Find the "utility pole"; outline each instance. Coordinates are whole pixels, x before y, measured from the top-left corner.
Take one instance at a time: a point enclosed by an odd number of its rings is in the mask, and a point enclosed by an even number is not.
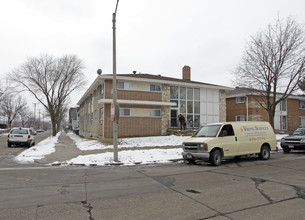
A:
[[[113,30],[113,102],[115,110],[115,116],[113,122],[113,136],[114,156],[114,161],[116,162],[120,161],[118,159],[118,145],[117,147],[118,141],[118,125],[119,115],[117,100],[117,92],[116,73],[116,16],[119,0],[117,0],[115,11],[112,16]]]
[[[35,125],[36,123],[36,105],[40,103],[33,103],[34,107],[34,117],[33,128],[36,129]]]

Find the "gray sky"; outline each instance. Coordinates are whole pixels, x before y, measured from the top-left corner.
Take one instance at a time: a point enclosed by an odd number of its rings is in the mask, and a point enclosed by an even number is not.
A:
[[[117,74],[131,73],[135,70],[142,73],[159,74],[170,77],[181,78],[183,66],[188,64],[191,68],[192,80],[226,86],[231,86],[232,72],[240,60],[247,41],[258,31],[263,29],[279,15],[283,19],[291,14],[300,24],[305,22],[305,0],[299,0],[139,0],[120,0],[117,15]],[[0,76],[3,80],[4,75],[14,68],[25,62],[27,57],[36,57],[43,53],[58,56],[66,54],[75,54],[84,61],[86,67],[85,72],[88,82],[86,90],[97,76],[96,71],[99,67],[106,73],[112,73],[112,14],[115,8],[116,0],[0,0],[0,51]],[[71,105],[75,105],[85,90],[73,93]]]

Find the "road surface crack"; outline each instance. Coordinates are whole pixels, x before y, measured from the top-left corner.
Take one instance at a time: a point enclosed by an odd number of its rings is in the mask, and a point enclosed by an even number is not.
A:
[[[266,182],[266,180],[258,178],[252,178],[251,178],[253,182],[254,180],[255,186],[255,187],[263,197],[269,201],[270,203],[274,203],[274,201],[264,192],[265,191],[259,188],[260,184],[262,184]]]
[[[86,202],[88,201],[83,201],[81,202],[83,206],[83,207],[87,209],[87,211],[89,214],[89,220],[94,220],[94,218],[92,216],[92,210],[93,208],[91,204],[89,203]]]

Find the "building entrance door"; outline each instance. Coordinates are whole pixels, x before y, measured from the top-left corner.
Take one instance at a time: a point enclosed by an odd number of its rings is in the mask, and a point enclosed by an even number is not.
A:
[[[170,127],[178,127],[177,116],[177,112],[179,111],[175,109],[171,109],[171,116],[170,123]]]

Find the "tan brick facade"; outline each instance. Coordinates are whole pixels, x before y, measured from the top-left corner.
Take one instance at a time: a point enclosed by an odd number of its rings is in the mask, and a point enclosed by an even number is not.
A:
[[[206,92],[206,84],[201,83],[170,78],[146,74],[126,75],[123,74],[118,77],[118,84],[117,96],[120,107],[120,117],[118,123],[118,137],[154,136],[167,135],[170,124],[172,108],[177,109],[176,103],[172,102],[170,95],[172,86],[181,86],[185,88],[200,88],[201,85]],[[80,122],[79,120],[80,128],[79,132],[81,136],[89,137],[113,138],[113,123],[111,119],[112,87],[112,76],[100,75],[94,82],[79,101],[80,109]],[[225,89],[219,89],[219,97],[214,96],[218,93],[218,86],[211,88],[212,85],[208,85],[209,89],[209,93],[203,93],[207,95],[205,102],[212,102],[213,106],[217,106],[215,103],[219,103],[219,107],[217,107],[217,113],[219,109],[219,117],[215,118],[215,122],[221,121],[225,121],[226,116]],[[214,103],[210,97],[217,98]],[[147,75],[150,79],[146,79]]]

